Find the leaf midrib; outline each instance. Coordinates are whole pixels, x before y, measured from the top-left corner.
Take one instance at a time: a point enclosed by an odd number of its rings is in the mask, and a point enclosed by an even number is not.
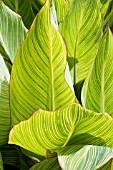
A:
[[[49,107],[50,111],[54,111],[55,110],[54,99],[54,75],[53,77],[54,73],[53,75],[53,69],[52,56],[52,29],[51,24],[49,30],[49,34],[50,48],[50,97],[51,101],[49,102],[50,104],[50,109]]]

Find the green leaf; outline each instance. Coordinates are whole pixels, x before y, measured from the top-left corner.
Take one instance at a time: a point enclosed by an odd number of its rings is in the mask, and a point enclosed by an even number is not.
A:
[[[70,103],[77,101],[73,93],[66,82],[64,78],[64,73],[66,65],[66,47],[61,35],[55,29],[51,24],[50,21],[49,5],[48,0],[45,5],[40,11],[37,16],[29,32],[27,37],[19,49],[14,62],[12,69],[10,88],[10,100],[12,115],[12,120],[14,125],[22,120],[28,119],[31,116],[33,112],[40,108],[44,110],[56,110],[66,106]]]
[[[1,55],[0,56],[0,146],[7,143],[8,137],[9,132],[11,127],[10,124],[10,116],[9,101],[9,83],[8,85],[10,77],[10,76],[6,66],[3,59]]]
[[[67,1],[63,0],[58,1],[60,0],[54,0],[55,7],[57,15],[58,23],[62,22],[67,12],[69,7]]]
[[[57,170],[61,170],[60,166],[59,166],[57,158],[49,158],[51,159],[47,159],[37,164],[31,168],[29,169],[32,170],[43,170],[41,169],[48,170],[53,170],[51,169]]]
[[[50,20],[52,25],[53,25],[56,30],[58,30],[58,24],[56,12],[55,7],[53,2],[52,4],[50,16]],[[72,90],[74,94],[74,90],[71,78],[71,74],[70,74],[68,62],[67,61],[65,72],[65,77],[66,81]]]
[[[20,158],[18,153],[14,145],[10,145],[6,144],[7,145],[4,145],[0,147],[0,151],[2,155],[3,163],[8,165],[8,164],[19,168],[20,164]]]
[[[31,0],[33,10],[36,15],[42,7],[46,1],[47,0]]]
[[[107,12],[108,8],[110,4],[110,0],[99,0],[100,2],[100,8],[102,15],[103,20]]]
[[[111,28],[113,24],[113,1],[111,0],[109,6],[107,13],[105,17],[105,19],[104,24],[108,24],[110,27]]]
[[[1,153],[0,154],[0,170],[3,170],[3,165]]]
[[[87,74],[95,55],[98,48],[98,45],[100,41],[102,34],[102,23],[101,14],[97,1],[93,0],[74,0],[69,9],[68,12],[63,21],[59,26],[61,32],[66,42],[68,50],[68,60],[73,80],[74,85],[85,78]]]
[[[113,91],[111,87],[112,87],[112,78],[111,78],[113,74],[112,63],[113,54],[112,50],[113,46],[113,38],[112,34],[110,30],[108,30],[108,31],[104,37],[100,45],[100,47],[94,63],[93,64],[91,69],[89,75],[86,80],[82,90],[82,103],[84,107],[95,111],[98,112],[107,112],[111,115],[113,116],[113,110],[112,101],[112,97],[109,97],[113,95]]]
[[[9,70],[10,73],[11,71],[12,63],[9,57],[5,51],[0,41],[0,53],[2,56],[6,65],[8,70]]]
[[[113,159],[112,159],[109,161],[103,166],[97,169],[98,170],[112,170],[113,168]]]
[[[24,23],[27,28],[29,29],[32,23],[34,18],[34,14],[32,10],[31,1],[32,0],[23,0],[25,1],[21,0],[9,0],[11,1],[7,0],[3,0],[3,1],[5,4],[6,5],[12,10],[16,13],[17,13],[21,16]]]
[[[89,111],[83,108],[78,104],[73,104],[63,109],[54,112],[50,111],[46,111],[40,110],[36,112],[35,113],[35,114],[26,121],[24,121],[14,126],[10,133],[9,140],[9,144],[15,144],[20,146],[37,154],[45,156],[48,149],[51,150],[58,151],[61,147],[65,147],[67,145],[76,145],[80,144],[87,145],[96,145],[100,146],[101,145],[111,147],[113,147],[113,130],[112,132],[113,126],[113,119],[106,113],[101,113],[99,114],[92,111]]]
[[[112,99],[113,93],[113,88],[112,90],[113,84],[112,78],[113,76],[113,36],[110,30],[108,29],[107,33],[104,36],[99,48],[98,53],[87,78],[84,84],[82,91],[82,103],[85,108],[90,109],[97,112],[106,112],[113,116],[113,97]]]
[[[27,30],[24,26],[22,22],[21,17],[8,8],[2,1],[0,4],[0,32],[0,52],[3,56],[5,61],[8,60],[10,60],[10,64],[11,62],[13,63],[16,53],[20,45],[25,38],[27,31]]]
[[[103,165],[112,158],[113,158],[113,149],[105,147],[99,146],[91,146],[93,145],[85,146],[76,145],[74,146],[69,146],[62,149],[58,154],[59,155],[58,158],[60,165],[61,166],[63,170],[95,170]]]

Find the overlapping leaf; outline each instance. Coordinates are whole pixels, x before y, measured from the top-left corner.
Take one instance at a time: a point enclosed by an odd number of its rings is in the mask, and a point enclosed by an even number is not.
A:
[[[10,59],[10,62],[13,62],[17,51],[20,45],[25,38],[27,30],[24,26],[22,22],[21,17],[8,8],[3,2],[0,2],[0,33],[0,52],[3,56],[5,60],[6,61]],[[6,58],[9,57],[8,59]]]
[[[0,56],[0,145],[6,144],[8,139],[8,136],[10,128],[10,117],[9,102],[9,91],[8,87],[9,89],[8,85],[10,77],[9,73],[7,69],[3,59],[1,55]]]
[[[9,143],[18,145],[37,154],[44,155],[45,157],[46,153],[47,148],[48,149],[53,150],[57,150],[67,145],[84,144],[98,145],[102,145],[110,147],[113,147],[113,141],[112,137],[113,133],[112,129],[113,127],[113,120],[107,113],[105,114],[100,113],[100,114],[96,113],[92,111],[84,110],[81,106],[77,104],[73,104],[64,109],[52,112],[53,111],[46,111],[40,110],[35,113],[31,118],[26,121],[24,121],[14,126],[10,133]]]
[[[37,14],[46,1],[47,0],[31,0],[33,10],[35,14]]]
[[[12,10],[16,13],[17,13],[21,16],[24,23],[27,28],[29,29],[32,23],[34,18],[34,14],[32,10],[31,1],[32,0],[23,0],[25,1],[21,0],[9,0],[11,1],[7,0],[3,0],[4,3]]]
[[[57,16],[54,4],[54,1],[52,4],[50,16],[50,20],[52,25],[53,25],[56,30],[58,30],[58,25]],[[65,72],[65,77],[66,81],[72,90],[74,94],[74,90],[71,77],[71,74],[70,74],[68,62],[67,61]]]
[[[113,168],[113,159],[111,159],[111,160],[106,163],[106,164],[96,170],[112,170]]]
[[[90,109],[97,112],[106,112],[113,116],[113,88],[112,90],[113,84],[113,62],[113,36],[110,30],[108,30],[102,41],[97,55],[95,60],[94,64],[93,64],[88,77],[83,87],[82,94],[82,103],[85,108]]]
[[[4,164],[8,164],[19,168],[20,164],[20,158],[18,153],[14,145],[10,145],[6,144],[7,145],[4,145],[0,147],[0,151],[2,155],[2,159]]]
[[[69,65],[73,79],[73,84],[74,84],[84,79],[86,76],[96,53],[97,49],[102,33],[102,28],[101,13],[97,1],[93,0],[74,0],[70,7],[66,16],[63,21],[60,25],[60,30],[66,42],[68,50],[68,59]]]
[[[51,170],[52,169],[57,170],[61,170],[60,166],[59,166],[57,158],[49,158],[51,159],[47,159],[43,161],[42,162],[37,164],[31,168],[29,169],[32,170],[40,170],[44,169],[45,170]]]
[[[100,2],[100,7],[102,15],[102,18],[104,18],[107,12],[110,2],[110,0],[99,0]]]
[[[75,101],[75,97],[73,93],[67,84],[64,78],[64,72],[66,64],[66,48],[63,40],[61,36],[54,28],[51,24],[50,21],[49,5],[48,0],[44,7],[42,8],[37,16],[27,37],[18,51],[12,70],[10,89],[10,101],[11,105],[12,115],[13,124],[26,119],[30,117],[34,111],[40,108],[44,110],[56,110],[60,108],[64,107],[71,103]]]
[[[100,146],[91,146],[93,145],[85,146],[76,145],[74,146],[69,146],[64,148],[60,151],[58,155],[59,155],[58,158],[60,165],[61,166],[63,170],[95,170],[102,166],[103,165],[112,158],[113,158],[113,149],[105,147]]]

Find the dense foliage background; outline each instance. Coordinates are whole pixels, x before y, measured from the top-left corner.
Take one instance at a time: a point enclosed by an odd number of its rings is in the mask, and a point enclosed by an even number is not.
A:
[[[111,0],[29,0],[0,0],[0,170],[14,169],[27,170],[49,169],[58,170],[108,170],[113,169],[113,116],[113,54],[113,1]]]

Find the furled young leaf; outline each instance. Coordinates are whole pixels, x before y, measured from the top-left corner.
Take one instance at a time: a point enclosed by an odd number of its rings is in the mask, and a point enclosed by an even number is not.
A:
[[[40,108],[44,110],[56,110],[60,108],[64,107],[76,100],[73,93],[66,82],[64,78],[64,72],[66,65],[66,48],[63,40],[61,36],[50,23],[49,3],[47,2],[45,5],[40,11],[35,20],[29,32],[27,37],[19,49],[13,66],[12,71],[10,89],[10,101],[12,113],[12,118],[13,124],[15,124],[22,120],[24,120],[30,117],[34,111]]]
[[[0,154],[0,170],[3,170],[3,165],[1,153]]]
[[[113,36],[110,30],[108,29],[107,33],[104,36],[99,48],[98,53],[87,78],[84,84],[82,92],[82,103],[85,108],[90,109],[97,112],[106,112],[113,116],[113,87],[113,78],[112,80],[113,74]]]
[[[92,111],[89,111],[84,109],[78,104],[73,104],[63,109],[54,112],[50,111],[46,111],[40,110],[36,112],[33,116],[26,121],[24,121],[14,126],[10,133],[9,142],[11,144],[15,144],[20,146],[37,154],[39,154],[45,156],[46,154],[47,149],[54,150],[58,150],[58,149],[67,145],[76,145],[80,144],[87,145],[85,144],[92,145],[101,145],[111,147],[113,147],[113,130],[112,132],[113,126],[113,119],[106,113],[101,113],[99,114]]]
[[[62,149],[58,154],[59,155],[58,158],[60,165],[61,166],[63,170],[95,170],[103,165],[112,158],[113,158],[113,149],[111,148],[104,147],[100,146],[94,146],[90,145],[86,146],[74,145],[76,146],[69,146]]]
[[[8,8],[4,3],[0,1],[0,52],[3,56],[5,60],[5,61],[10,59],[10,62],[13,62],[17,51],[20,45],[25,38],[27,30],[24,26],[22,22],[21,17]],[[6,58],[9,57],[8,59]]]
[[[60,25],[60,30],[66,42],[68,50],[68,60],[73,80],[74,85],[78,82],[84,79],[85,79],[86,76],[96,53],[97,49],[102,33],[102,28],[101,13],[99,7],[99,6],[95,0],[74,0],[70,7],[66,16],[63,21]]]
[[[43,170],[41,169],[48,170],[53,170],[51,169],[56,170],[61,170],[60,166],[59,166],[57,158],[49,158],[51,159],[47,159],[37,164],[31,168],[29,169],[32,170]]]
[[[24,23],[27,28],[29,29],[32,23],[34,18],[34,14],[32,10],[31,1],[32,0],[23,0],[25,1],[21,0],[3,0],[4,3],[12,10],[16,13],[17,13],[21,16]]]
[[[9,89],[8,85],[10,77],[9,73],[7,69],[3,59],[1,55],[0,56],[0,146],[7,143],[9,131],[10,129],[10,117],[9,102],[9,91],[8,87]]]

